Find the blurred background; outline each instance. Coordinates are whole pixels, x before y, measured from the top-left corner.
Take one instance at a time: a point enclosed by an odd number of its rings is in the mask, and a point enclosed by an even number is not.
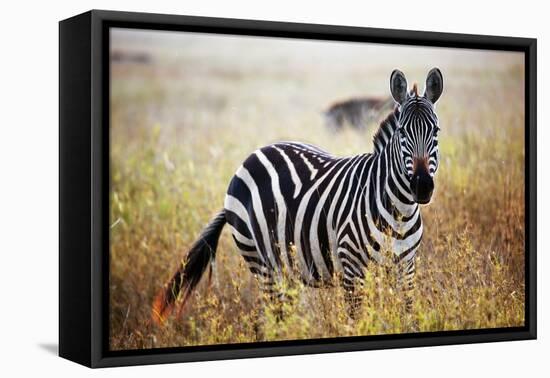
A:
[[[524,324],[524,54],[492,51],[227,36],[186,33],[113,29],[111,33],[111,254],[110,267],[111,315],[111,348],[130,349],[155,347],[458,329],[506,327]],[[360,129],[345,121],[338,130],[327,126],[326,110],[350,99],[386,99],[389,94],[389,76],[395,67],[404,72],[411,86],[416,81],[423,92],[426,74],[433,67],[440,67],[444,77],[444,92],[436,107],[442,130],[440,136],[441,159],[433,202],[422,210],[426,228],[417,266],[418,296],[412,319],[408,319],[384,282],[373,282],[374,295],[365,302],[365,317],[351,324],[334,298],[341,294],[336,291],[302,289],[293,315],[282,325],[259,319],[256,287],[227,232],[223,233],[217,255],[215,283],[210,289],[202,284],[182,319],[173,319],[161,330],[149,323],[152,298],[171,274],[210,216],[222,207],[227,184],[240,163],[256,148],[280,140],[297,140],[313,143],[339,156],[372,151],[372,135],[388,111],[376,111],[368,118]]]

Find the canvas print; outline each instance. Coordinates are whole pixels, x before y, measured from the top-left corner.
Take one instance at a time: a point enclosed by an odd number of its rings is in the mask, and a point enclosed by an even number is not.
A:
[[[525,70],[524,53],[484,50],[110,28],[110,71],[109,128],[110,161],[109,300],[109,347],[112,351],[416,333],[518,327],[525,325]]]

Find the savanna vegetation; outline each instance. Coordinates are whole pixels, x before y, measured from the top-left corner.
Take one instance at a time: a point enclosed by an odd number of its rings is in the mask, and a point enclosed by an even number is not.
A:
[[[121,32],[113,35],[112,46],[121,52],[147,54],[148,59],[112,62],[111,105],[110,288],[110,345],[113,350],[396,333],[519,326],[524,324],[524,112],[522,60],[513,54],[395,47],[391,49],[299,42],[276,43],[258,39],[246,40],[143,34],[137,36]],[[317,289],[297,285],[286,287],[287,295],[295,299],[285,305],[285,318],[278,320],[270,304],[263,300],[227,229],[222,232],[211,281],[204,278],[180,317],[170,317],[162,328],[151,322],[151,306],[154,296],[170,276],[207,221],[222,205],[228,182],[245,157],[257,147],[279,140],[298,140],[313,143],[339,156],[371,151],[375,123],[363,131],[346,128],[335,134],[324,127],[321,111],[333,101],[355,95],[387,95],[389,75],[396,66],[405,72],[409,80],[421,81],[432,66],[439,66],[445,78],[445,90],[437,108],[442,130],[440,134],[441,159],[433,202],[422,209],[425,231],[417,259],[417,276],[413,310],[406,313],[391,270],[372,265],[368,269],[362,310],[356,320],[349,319],[341,287]]]

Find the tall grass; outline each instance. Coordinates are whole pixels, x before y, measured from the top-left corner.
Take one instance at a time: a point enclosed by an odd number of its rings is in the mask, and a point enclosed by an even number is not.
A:
[[[314,143],[336,154],[345,155],[372,150],[371,137],[375,124],[365,132],[346,129],[337,135],[325,129],[319,111],[339,95],[355,92],[348,82],[357,82],[359,68],[351,65],[348,81],[325,82],[326,90],[314,89],[320,74],[313,65],[305,71],[275,65],[257,69],[221,64],[184,55],[174,61],[157,52],[152,64],[112,64],[111,138],[110,343],[112,350],[295,339],[519,326],[524,324],[524,191],[523,78],[521,68],[488,60],[486,66],[472,68],[440,64],[447,83],[438,110],[442,130],[440,136],[441,163],[436,179],[436,192],[431,204],[423,208],[424,237],[417,255],[417,273],[413,309],[406,313],[391,272],[380,266],[370,265],[364,287],[364,303],[356,320],[349,319],[341,287],[314,289],[295,283],[284,288],[291,300],[285,303],[283,320],[278,319],[273,305],[264,299],[226,229],[222,234],[217,253],[213,281],[200,283],[181,317],[171,317],[162,328],[150,323],[151,303],[208,220],[222,205],[229,180],[244,158],[257,147],[278,140],[300,140]],[[385,82],[392,69],[371,72],[373,83]],[[412,73],[424,71],[413,67]]]

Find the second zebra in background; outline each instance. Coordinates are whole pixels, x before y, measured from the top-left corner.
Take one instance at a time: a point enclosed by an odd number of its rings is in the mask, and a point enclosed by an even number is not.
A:
[[[381,119],[395,108],[395,103],[393,98],[389,96],[385,98],[374,97],[354,98],[334,103],[323,113],[326,127],[332,131],[339,131],[348,125],[354,129],[361,130],[366,129],[369,124]]]

